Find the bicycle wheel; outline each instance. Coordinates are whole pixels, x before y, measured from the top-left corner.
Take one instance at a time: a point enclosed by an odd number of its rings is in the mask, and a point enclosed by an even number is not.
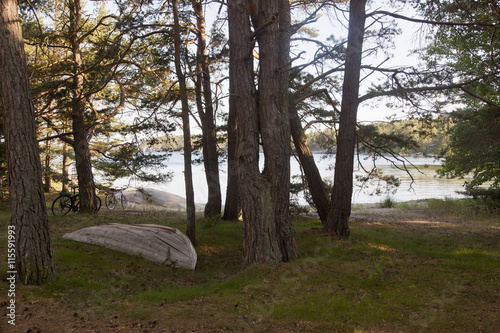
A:
[[[115,208],[116,206],[116,199],[115,195],[110,193],[111,194],[107,194],[105,198],[105,204],[107,208],[111,210]]]
[[[121,205],[123,210],[127,210],[128,206],[128,201],[124,195],[122,195],[121,198]]]
[[[78,194],[74,196],[73,199],[74,204],[72,209],[74,213],[79,211],[80,199],[79,201],[79,196]]]
[[[95,201],[96,212],[98,212],[100,210],[102,203],[102,202],[99,196],[94,197],[96,198]]]
[[[65,215],[70,211],[72,206],[71,202],[71,198],[67,196],[59,196],[59,197],[55,199],[52,205],[51,209],[53,214],[57,216],[58,215]]]
[[[80,201],[79,200],[79,195],[75,195],[74,197],[74,201],[75,203],[73,207],[73,211],[76,212],[80,211],[79,210]],[[101,201],[100,197],[96,196],[95,199],[95,203],[96,211],[97,213],[100,209],[102,204]]]

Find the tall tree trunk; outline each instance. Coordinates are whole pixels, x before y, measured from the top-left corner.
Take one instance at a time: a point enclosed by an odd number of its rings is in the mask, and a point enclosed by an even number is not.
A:
[[[61,191],[64,192],[69,192],[69,187],[68,187],[70,179],[69,178],[69,161],[70,163],[68,148],[68,144],[66,141],[62,141],[63,146],[62,151],[62,187]],[[64,130],[68,130],[69,124],[69,120],[66,118],[64,122],[65,123]]]
[[[233,32],[234,38],[229,40],[232,58],[231,60],[233,72],[235,78],[234,95],[238,109],[238,145],[237,152],[238,170],[243,218],[243,265],[247,266],[256,263],[276,264],[281,261],[281,254],[278,243],[276,227],[272,210],[270,184],[262,179],[259,168],[259,127],[257,103],[257,94],[254,82],[253,59],[253,46],[248,4],[246,0],[235,0],[228,3],[229,30]]]
[[[82,70],[84,66],[80,46],[80,41],[78,37],[78,33],[80,28],[82,12],[80,0],[69,0],[70,22],[69,40],[72,49],[73,61],[72,113],[72,122],[74,134],[74,147],[76,167],[80,197],[80,211],[89,213],[96,212],[98,207],[95,204],[95,186],[92,169],[90,150],[88,140],[88,133],[85,118],[85,111],[86,103],[84,93],[84,75]]]
[[[220,215],[222,202],[219,172],[217,144],[217,137],[214,112],[212,100],[212,96],[210,74],[206,44],[205,19],[202,4],[200,0],[192,0],[193,9],[197,18],[197,37],[198,41],[197,54],[197,64],[196,68],[197,74],[197,90],[196,88],[198,109],[202,126],[202,135],[203,157],[206,177],[208,188],[208,200],[204,211],[205,217],[212,217]],[[203,92],[204,108],[201,98]]]
[[[62,161],[62,192],[68,192],[69,190],[68,186],[69,178],[69,166],[68,159],[69,161],[68,152],[68,144],[65,142],[63,142]]]
[[[326,224],[324,226],[325,229],[334,233],[340,237],[346,237],[350,234],[349,219],[351,212],[351,204],[353,188],[353,173],[355,150],[356,128],[356,120],[357,116],[360,72],[365,21],[365,10],[366,0],[351,0],[350,7],[348,41],[346,53],[346,60],[339,128],[337,147],[334,182],[332,193],[331,204]]]
[[[238,147],[237,151],[243,218],[243,240],[244,266],[256,263],[274,264],[292,259],[297,256],[297,250],[295,234],[288,215],[289,200],[290,172],[289,142],[290,134],[288,116],[288,55],[289,37],[288,33],[289,21],[287,15],[288,2],[284,0],[259,2],[257,11],[251,11],[248,1],[236,0],[229,3],[229,29],[234,32],[234,38],[230,39],[230,46],[235,80],[234,95],[238,109]],[[257,96],[254,82],[252,54],[253,50],[252,33],[250,27],[250,14],[256,31],[260,31],[257,37],[259,43],[260,57],[259,92]],[[265,159],[264,172],[260,174],[259,165],[259,133],[261,134]],[[279,12],[279,19],[274,15]]]
[[[2,0],[0,4],[0,106],[3,116],[3,125],[7,150],[7,159],[9,179],[9,189],[11,208],[11,229],[15,229],[15,268],[9,266],[9,271],[17,271],[19,280],[26,284],[40,284],[55,278],[55,265],[51,245],[49,227],[42,181],[42,170],[35,128],[35,111],[32,103],[19,16],[16,0]]]
[[[180,95],[182,107],[183,132],[184,140],[184,171],[186,195],[187,226],[187,230],[186,234],[193,244],[196,244],[195,221],[195,208],[193,184],[192,176],[191,141],[189,114],[189,109],[185,77],[181,67],[181,51],[180,26],[177,0],[172,1],[174,20],[175,67],[179,83]]]
[[[274,1],[259,1],[258,22],[260,26],[272,23],[261,31],[257,36],[259,47],[259,93],[258,97],[259,121],[263,149],[265,158],[264,165],[263,178],[269,182],[271,192],[272,208],[277,230],[279,243],[283,261],[289,261],[298,255],[295,233],[289,217],[290,169],[290,146],[289,97],[290,43],[290,33],[291,25],[289,0],[276,0]]]
[[[229,72],[229,111],[227,129],[228,140],[227,147],[228,151],[227,170],[227,185],[223,219],[226,220],[234,220],[238,219],[241,209],[241,205],[239,188],[238,171],[236,154],[236,150],[238,142],[238,138],[237,134],[238,128],[237,109],[236,100],[234,94],[235,77],[234,76],[233,63],[234,55],[230,55]],[[229,41],[235,37],[230,34],[235,32],[229,31]],[[230,53],[233,54],[234,50],[230,47]]]
[[[290,108],[290,120],[291,132],[295,148],[305,175],[310,193],[319,216],[323,224],[325,223],[328,215],[329,207],[329,201],[322,178],[315,162],[314,157],[310,148],[299,117],[297,111],[294,101],[290,101],[289,110]]]
[[[44,164],[44,191],[46,192],[50,192],[51,188],[51,177],[50,173],[51,167],[50,169],[51,159],[50,153],[51,145],[51,140],[47,140],[46,143],[45,148],[46,152]]]

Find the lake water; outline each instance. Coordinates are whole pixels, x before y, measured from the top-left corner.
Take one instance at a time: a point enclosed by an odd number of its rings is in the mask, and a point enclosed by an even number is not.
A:
[[[401,202],[421,199],[450,197],[455,198],[464,197],[456,192],[463,190],[463,180],[444,179],[436,176],[436,170],[440,167],[441,161],[434,158],[418,157],[409,157],[408,161],[412,164],[409,168],[413,177],[414,183],[405,171],[393,167],[390,162],[382,159],[376,161],[377,168],[385,175],[393,175],[401,180],[401,184],[390,197],[395,201]],[[165,163],[165,170],[173,173],[173,180],[163,184],[139,182],[134,180],[130,181],[124,179],[118,180],[114,183],[115,186],[148,187],[168,192],[185,197],[183,169],[183,152],[174,152]],[[377,188],[376,184],[370,184],[362,189],[356,179],[352,203],[378,203],[384,200],[389,194],[383,193],[379,195],[373,194]],[[202,163],[201,165],[193,165],[193,178],[196,204],[204,204],[207,200],[207,186]],[[333,181],[333,173],[334,157],[324,158],[322,154],[314,154],[315,158],[322,177]],[[223,198],[224,203],[227,182],[226,163],[221,166],[220,178]],[[367,155],[363,155],[359,158],[365,169],[370,170],[373,166],[373,162]],[[300,175],[300,167],[293,156],[291,162],[291,175]],[[355,175],[364,175],[362,169],[357,162],[355,168]],[[305,199],[301,195],[299,199],[300,204],[306,204]],[[264,157],[261,153],[261,162]]]

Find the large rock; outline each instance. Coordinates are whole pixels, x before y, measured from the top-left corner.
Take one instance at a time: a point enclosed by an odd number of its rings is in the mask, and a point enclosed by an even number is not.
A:
[[[186,207],[186,199],[180,196],[167,192],[155,189],[149,188],[144,188],[136,189],[130,188],[123,191],[129,203],[136,206],[147,208],[164,209],[174,211],[184,211]],[[197,210],[203,210],[203,206],[199,205],[195,205]]]
[[[194,270],[197,262],[197,254],[189,238],[177,229],[159,225],[146,224],[138,225],[110,224],[109,225],[95,226],[82,229],[64,235],[63,238],[98,245],[130,254],[142,257],[145,259],[173,267],[181,267]]]

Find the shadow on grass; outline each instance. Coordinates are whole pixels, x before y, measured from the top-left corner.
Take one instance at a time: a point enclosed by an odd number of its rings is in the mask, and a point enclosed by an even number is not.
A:
[[[64,217],[51,217],[52,239],[59,279],[43,286],[19,286],[19,301],[23,310],[19,319],[19,330],[37,327],[42,331],[86,330],[104,332],[159,332],[164,330],[207,332],[232,331],[255,332],[283,331],[304,332],[398,332],[495,331],[500,312],[498,294],[499,288],[500,232],[498,216],[487,216],[482,219],[464,219],[422,206],[385,210],[383,215],[376,209],[361,210],[353,214],[351,239],[338,240],[318,230],[321,226],[317,220],[306,218],[294,219],[301,255],[297,260],[272,267],[255,265],[242,271],[241,222],[216,222],[197,229],[198,264],[196,270],[173,269],[108,249],[63,239],[62,234],[89,226],[110,223],[150,223],[166,225],[185,231],[184,221],[161,212],[103,212],[96,216],[75,214]],[[0,212],[0,255],[5,257],[5,236],[8,214]],[[0,292],[4,293],[6,265],[0,264]]]

